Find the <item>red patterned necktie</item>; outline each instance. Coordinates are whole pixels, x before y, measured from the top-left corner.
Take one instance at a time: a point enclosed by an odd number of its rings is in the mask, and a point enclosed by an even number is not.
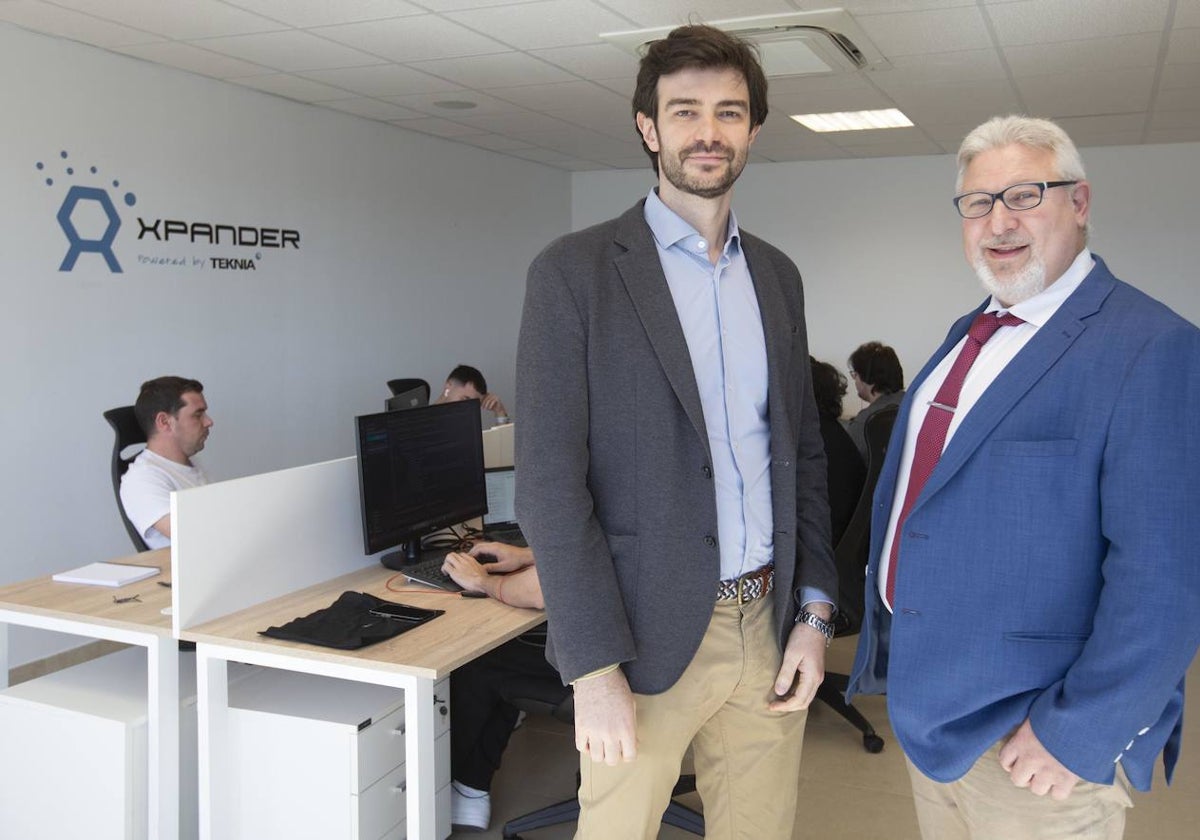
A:
[[[893,606],[899,543],[906,518],[941,456],[966,375],[978,356],[983,346],[1001,326],[1018,326],[1023,320],[1009,313],[999,316],[993,312],[977,314],[968,331],[967,338],[947,376],[929,407],[917,438],[905,497],[892,540],[886,586],[886,599],[889,607]]]

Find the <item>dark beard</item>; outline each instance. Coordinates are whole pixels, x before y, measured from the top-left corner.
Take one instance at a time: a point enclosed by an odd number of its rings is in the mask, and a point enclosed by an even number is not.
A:
[[[725,194],[731,189],[744,167],[744,159],[739,160],[734,152],[730,154],[725,176],[715,183],[698,182],[684,172],[684,161],[688,155],[697,152],[709,153],[726,148],[717,144],[711,147],[695,146],[680,153],[677,160],[671,165],[666,165],[664,156],[660,155],[660,167],[668,182],[683,192],[707,199],[717,198]]]

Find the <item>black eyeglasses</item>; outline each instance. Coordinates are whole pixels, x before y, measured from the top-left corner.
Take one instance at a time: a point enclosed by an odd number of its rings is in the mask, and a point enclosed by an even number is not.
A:
[[[965,219],[982,218],[990,213],[996,200],[1000,200],[1009,210],[1018,211],[1033,209],[1042,203],[1045,189],[1076,184],[1078,180],[1062,180],[1059,181],[1018,183],[995,193],[978,191],[956,195],[952,200],[957,211]]]

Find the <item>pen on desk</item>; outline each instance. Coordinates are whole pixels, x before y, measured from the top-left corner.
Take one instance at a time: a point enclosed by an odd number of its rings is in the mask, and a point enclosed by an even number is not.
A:
[[[158,585],[166,588],[171,588],[172,584],[168,581],[160,581],[156,581]]]

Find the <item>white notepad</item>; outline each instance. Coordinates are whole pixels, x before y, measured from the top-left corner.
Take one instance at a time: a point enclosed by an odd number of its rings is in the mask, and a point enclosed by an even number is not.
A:
[[[71,570],[53,575],[53,581],[116,587],[121,586],[148,578],[159,573],[159,568],[100,562],[96,562]]]

